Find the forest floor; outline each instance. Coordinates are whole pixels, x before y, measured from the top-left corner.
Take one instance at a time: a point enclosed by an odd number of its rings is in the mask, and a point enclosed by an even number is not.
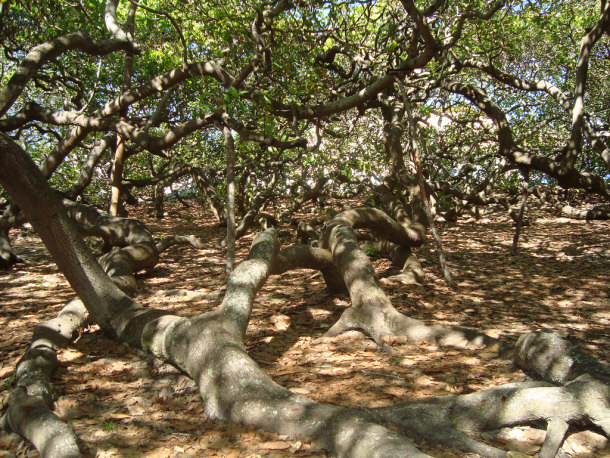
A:
[[[514,342],[520,333],[545,328],[555,330],[574,340],[583,350],[607,361],[610,330],[610,222],[588,222],[556,217],[553,213],[539,212],[533,225],[523,229],[518,255],[510,256],[514,225],[506,215],[461,219],[455,224],[439,223],[439,229],[458,288],[449,289],[441,276],[432,239],[419,252],[428,278],[425,285],[394,284],[386,278],[397,272],[385,258],[373,261],[386,292],[398,310],[414,318],[430,322],[473,327]],[[465,393],[525,379],[525,375],[491,349],[465,350],[414,342],[393,341],[397,353],[378,352],[371,341],[352,335],[339,340],[316,342],[349,304],[349,297],[328,295],[321,274],[303,269],[270,278],[257,296],[246,343],[251,356],[280,384],[318,401],[349,406],[376,407],[423,397]],[[138,350],[110,341],[93,327],[86,329],[74,344],[59,352],[60,365],[55,377],[58,394],[56,413],[74,425],[84,456],[187,457],[326,456],[310,444],[258,430],[206,419],[195,384],[186,376]],[[177,204],[169,207],[166,219],[152,219],[143,208],[132,208],[130,216],[146,222],[157,239],[169,234],[194,234],[210,244],[207,250],[175,245],[163,254],[156,268],[138,275],[140,303],[190,317],[212,309],[220,303],[227,279],[222,251],[213,247],[223,232],[196,204],[186,209]],[[54,317],[74,295],[31,228],[13,233],[14,250],[27,262],[0,274],[0,408],[4,405],[13,381],[13,372],[37,322]],[[512,451],[512,456],[535,456],[544,438],[543,430],[525,427],[500,432],[487,440]],[[562,450],[563,456],[610,456],[607,440],[596,433],[574,430]],[[38,453],[13,434],[0,432],[0,456],[37,457]],[[419,443],[420,448],[436,457],[457,457],[461,454]],[[252,238],[251,233],[239,241],[238,259],[245,258]],[[296,230],[285,228],[291,232],[280,237],[282,248],[296,242]]]

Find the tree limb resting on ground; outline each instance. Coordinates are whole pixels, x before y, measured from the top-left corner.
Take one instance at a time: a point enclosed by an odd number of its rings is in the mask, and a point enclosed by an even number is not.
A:
[[[563,441],[567,425],[578,420],[597,425],[610,435],[610,385],[593,371],[572,370],[556,381],[569,380],[562,387],[543,382],[507,385],[467,395],[428,398],[379,409],[348,408],[315,402],[275,383],[246,353],[244,339],[255,296],[275,268],[279,249],[276,229],[268,229],[255,237],[247,260],[238,265],[229,278],[225,298],[218,309],[192,318],[179,317],[160,310],[144,308],[128,297],[112,282],[87,249],[61,204],[27,154],[8,138],[0,133],[0,181],[23,210],[92,316],[110,336],[146,350],[186,372],[199,387],[205,412],[210,417],[259,427],[295,438],[311,438],[331,455],[355,457],[413,457],[428,456],[414,447],[411,437],[490,456],[506,456],[504,451],[485,444],[464,434],[539,421],[547,422],[548,434],[542,450],[542,457],[552,457]],[[376,335],[399,330],[416,340],[434,337],[442,343],[499,343],[494,339],[468,329],[426,325],[399,314],[380,289],[367,257],[359,248],[352,228],[341,217],[329,225],[324,238],[331,251],[333,261],[343,276],[352,298],[351,315],[358,327]],[[534,348],[533,352],[519,350],[518,363],[536,368],[536,356],[544,353],[545,349],[528,343],[540,341],[537,337],[523,340],[519,349]],[[569,345],[562,351],[575,361]],[[397,433],[384,425],[399,427]]]

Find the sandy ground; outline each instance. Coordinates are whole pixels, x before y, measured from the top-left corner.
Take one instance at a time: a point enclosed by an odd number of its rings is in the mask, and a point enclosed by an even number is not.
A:
[[[545,328],[559,331],[599,358],[607,360],[610,329],[610,222],[587,222],[554,217],[552,213],[539,213],[534,225],[524,228],[518,255],[510,256],[513,223],[503,215],[480,219],[462,219],[456,224],[440,223],[439,228],[458,287],[451,291],[441,278],[432,238],[419,253],[428,277],[425,285],[397,285],[386,278],[396,273],[387,260],[379,259],[374,262],[386,291],[399,311],[427,322],[455,324],[484,329],[491,334],[513,341],[523,332]],[[280,384],[316,400],[342,405],[375,407],[428,396],[466,393],[525,378],[523,374],[489,350],[461,350],[420,343],[394,343],[397,354],[379,353],[371,341],[353,336],[329,342],[315,343],[349,304],[349,297],[333,297],[326,293],[320,273],[302,270],[270,278],[257,297],[246,343],[252,357]],[[60,366],[56,376],[58,414],[74,425],[84,456],[187,457],[326,456],[309,443],[205,418],[196,387],[188,377],[136,349],[109,341],[93,327],[85,329],[77,341],[59,353]],[[190,317],[212,309],[220,302],[226,281],[222,252],[212,246],[223,234],[200,208],[172,206],[164,220],[154,220],[143,209],[133,209],[131,216],[145,221],[158,238],[170,233],[194,234],[211,243],[209,248],[198,250],[186,245],[169,248],[154,269],[139,274],[139,302]],[[36,323],[54,316],[74,295],[31,228],[12,233],[15,251],[28,262],[0,275],[0,405],[4,405],[13,381],[12,374]],[[545,433],[535,428],[518,428],[488,439],[496,445],[512,450],[513,456],[536,455]],[[606,438],[594,433],[574,429],[563,449],[563,456],[610,456]],[[37,457],[38,453],[13,434],[0,432],[0,456]],[[457,457],[461,454],[420,444],[420,448],[437,457]],[[252,234],[239,241],[239,258],[246,257]],[[281,236],[282,247],[297,242],[293,231]]]

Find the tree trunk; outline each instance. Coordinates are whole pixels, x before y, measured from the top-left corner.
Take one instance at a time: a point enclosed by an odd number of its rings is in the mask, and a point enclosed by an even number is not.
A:
[[[113,164],[111,170],[111,197],[108,211],[110,215],[117,216],[119,208],[121,196],[121,192],[123,172],[123,168],[125,157],[125,151],[124,138],[118,133]]]
[[[119,133],[117,136],[117,140],[114,159],[111,171],[111,196],[108,213],[112,216],[117,216],[120,205],[124,163],[126,158],[125,149],[125,138]],[[125,91],[131,87],[131,80],[133,69],[133,54],[127,53],[125,57],[125,63],[123,80],[123,84]],[[131,3],[127,15],[125,25],[128,35],[133,39],[135,24],[135,16],[137,8],[137,3]],[[120,110],[119,116],[122,120],[127,116],[128,108]]]
[[[207,203],[208,207],[218,222],[223,224],[226,220],[226,206],[217,195],[207,175],[209,171],[198,168],[191,168],[191,175],[193,178],[203,200],[203,203]]]
[[[593,370],[571,369],[554,380],[566,385],[558,386],[543,382],[510,384],[467,395],[425,398],[380,409],[353,409],[315,402],[278,385],[247,355],[244,340],[255,295],[272,272],[313,262],[306,254],[295,261],[282,261],[275,228],[256,235],[247,259],[236,267],[229,277],[225,298],[217,310],[189,318],[174,316],[164,311],[141,307],[118,289],[92,257],[59,201],[27,154],[6,136],[0,133],[0,182],[24,212],[92,316],[110,334],[131,345],[145,349],[189,374],[199,387],[206,416],[250,425],[295,438],[310,438],[331,455],[355,457],[427,457],[412,444],[410,437],[492,457],[506,456],[506,452],[478,441],[469,436],[486,430],[543,421],[548,423],[547,437],[540,456],[554,456],[569,424],[578,421],[599,426],[609,435],[610,388],[603,369],[600,376]],[[500,343],[475,331],[457,327],[430,326],[399,314],[380,289],[368,258],[359,248],[352,228],[340,217],[331,222],[323,238],[331,250],[333,263],[341,274],[352,298],[352,305],[340,319],[351,318],[352,327],[367,330],[371,335],[400,330],[414,341],[435,338],[441,343]],[[544,353],[550,344],[534,345],[539,337],[522,341],[516,362],[534,369],[540,365],[529,355],[540,356],[543,363],[550,360]],[[122,237],[128,248],[147,241],[149,236],[129,220],[106,217],[115,228],[126,226],[134,229]],[[560,349],[559,359],[569,354],[571,361],[582,361],[565,345],[554,343],[551,347]],[[35,401],[25,388],[18,387],[16,403]],[[35,419],[26,415],[24,434],[35,430]],[[293,256],[284,250],[283,256]]]
[[[155,209],[155,217],[159,219],[163,218],[164,214],[164,186],[162,182],[158,182],[154,187],[153,196],[154,205]]]
[[[523,223],[523,219],[529,193],[528,188],[528,179],[523,186],[522,197],[520,208],[518,214],[516,218],[516,222],[515,233],[513,239],[513,243],[511,249],[511,255],[517,255],[518,243],[519,239],[521,230]]]
[[[418,245],[410,245],[409,247],[419,246],[424,243],[429,223],[425,211],[424,204],[419,197],[418,181],[406,167],[402,139],[404,132],[403,118],[406,112],[405,100],[399,99],[393,92],[393,86],[392,91],[385,95],[382,101],[383,105],[381,111],[384,123],[384,146],[390,165],[390,180],[376,188],[377,192],[381,194],[384,203],[390,207],[394,216],[400,224],[412,234],[413,239],[419,241]],[[403,265],[402,273],[392,278],[405,284],[415,281],[423,281],[424,277],[421,264],[417,259],[415,253],[410,252],[410,262]],[[404,199],[397,199],[392,190],[395,183]]]
[[[225,140],[226,152],[227,174],[227,199],[226,203],[227,223],[227,234],[226,238],[227,248],[227,273],[232,273],[235,263],[236,224],[235,221],[235,149],[234,140],[229,127],[223,123],[222,129]]]

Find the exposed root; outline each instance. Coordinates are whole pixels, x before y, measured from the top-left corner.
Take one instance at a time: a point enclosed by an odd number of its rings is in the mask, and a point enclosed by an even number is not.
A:
[[[192,319],[169,320],[166,325],[160,321],[153,324],[157,335],[167,335],[171,331],[172,339],[154,339],[151,348],[167,357],[193,377],[200,389],[206,413],[212,417],[243,424],[253,425],[295,438],[311,438],[332,455],[361,457],[426,456],[415,447],[409,439],[377,424],[365,409],[349,409],[315,402],[278,385],[248,356],[243,345],[243,339],[250,314],[254,296],[272,270],[278,248],[275,230],[270,230],[256,236],[248,260],[238,265],[230,277],[225,298],[219,309]]]
[[[533,332],[521,336],[517,344],[515,355],[515,364],[521,368],[527,373],[559,385],[574,398],[578,405],[574,410],[578,412],[579,419],[583,419],[601,428],[610,439],[610,366],[580,351],[573,345],[556,334],[549,332]],[[575,419],[571,417],[559,417],[556,423],[549,423],[553,446],[548,445],[545,449],[556,451],[560,447],[567,428],[563,429],[561,421],[569,423]],[[567,404],[562,399],[563,405],[567,410]],[[547,456],[552,456],[549,451]]]

